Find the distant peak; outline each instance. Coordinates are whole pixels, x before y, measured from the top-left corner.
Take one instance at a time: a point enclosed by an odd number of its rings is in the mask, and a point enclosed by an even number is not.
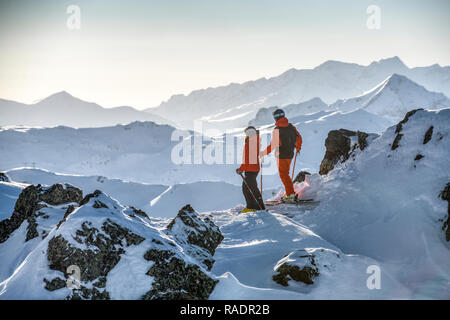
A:
[[[415,83],[413,81],[406,77],[406,76],[395,73],[394,73],[386,79],[386,82],[389,84],[394,85],[398,85],[402,83],[407,83],[407,82],[411,83]]]
[[[398,56],[394,56],[394,57],[383,59],[380,60],[376,62],[374,62],[370,65],[375,65],[375,64],[393,66],[402,67],[406,67],[406,66],[403,62]]]
[[[49,96],[50,97],[57,97],[55,96],[64,97],[74,97],[66,91],[63,90],[63,91],[58,92]]]
[[[73,99],[78,99],[76,98],[67,92],[65,91],[61,91],[56,93],[55,93],[39,101],[39,103],[41,103],[45,101],[56,101],[60,102],[61,101],[65,101]]]

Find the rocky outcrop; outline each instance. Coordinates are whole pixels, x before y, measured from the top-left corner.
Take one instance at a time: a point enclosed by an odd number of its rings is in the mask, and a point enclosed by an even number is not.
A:
[[[359,131],[352,131],[344,129],[330,131],[325,141],[326,152],[320,166],[319,175],[327,175],[339,162],[345,162],[356,149],[363,150],[367,147],[369,141],[369,137],[372,139],[378,135],[373,134],[369,134]]]
[[[401,133],[403,129],[403,125],[407,122],[408,122],[409,118],[417,112],[417,111],[422,110],[424,110],[421,108],[419,109],[412,110],[408,112],[407,112],[403,120],[402,120],[397,124],[396,129],[395,131],[396,135],[392,144],[391,145],[391,150],[394,150],[398,148],[399,146],[399,144],[403,136],[403,134]],[[424,144],[426,143],[424,139]]]
[[[448,202],[447,219],[444,223],[443,228],[443,229],[445,232],[446,240],[449,241],[450,241],[450,182],[449,182],[442,191],[440,195],[441,199],[446,201]]]
[[[148,276],[152,279],[147,291],[142,292],[141,299],[207,299],[218,282],[209,272],[215,262],[213,256],[223,237],[218,227],[207,217],[196,213],[192,207],[188,205],[182,208],[174,219],[164,228],[152,226],[152,222],[145,212],[133,207],[125,207],[107,195],[98,190],[83,197],[81,190],[69,185],[57,185],[49,187],[31,186],[24,189],[17,200],[12,217],[0,222],[1,238],[4,243],[13,231],[20,227],[23,222],[28,222],[28,229],[24,229],[27,241],[42,235],[41,241],[46,241],[46,250],[32,251],[34,255],[33,261],[25,262],[48,266],[48,270],[39,270],[41,275],[34,286],[41,287],[43,291],[59,293],[61,289],[71,288],[68,294],[64,294],[66,299],[111,299],[111,293],[107,289],[108,276],[121,260],[124,254],[145,269],[137,279]],[[33,242],[30,246],[37,248],[40,242]],[[79,270],[78,276],[74,277],[73,270]],[[141,249],[130,249],[141,245]],[[28,273],[20,276],[27,277]]]
[[[79,203],[82,199],[82,190],[67,184],[56,184],[50,187],[44,187],[40,185],[35,186],[33,185],[29,186],[22,191],[17,200],[11,217],[0,222],[0,243],[6,241],[9,237],[25,220],[28,221],[28,227],[26,241],[34,238],[38,236],[36,218],[40,216],[39,210],[45,207],[67,203]]]
[[[307,175],[311,175],[312,174],[306,171],[300,171],[297,175],[293,182],[296,183],[300,183],[304,181],[305,181]]]
[[[10,182],[10,180],[6,173],[2,172],[0,172],[0,182]]]
[[[189,204],[181,209],[176,217],[167,225],[167,234],[179,245],[183,248],[183,252],[197,260],[199,264],[188,263],[182,258],[173,244],[170,248],[160,241],[156,247],[146,252],[144,258],[154,263],[147,273],[154,278],[153,289],[146,293],[142,299],[207,299],[213,290],[218,281],[213,279],[202,269],[211,270],[214,262],[213,256],[216,248],[224,238],[217,226],[208,217],[200,217]]]
[[[294,251],[290,253],[281,259],[274,268],[275,273],[271,279],[282,286],[288,286],[290,280],[310,285],[314,284],[314,279],[320,275],[320,269],[327,268],[332,268],[340,259],[339,253],[333,250],[324,248],[311,248]]]
[[[106,277],[110,270],[119,262],[121,254],[125,253],[124,247],[139,244],[146,239],[138,235],[108,219],[103,224],[100,230],[96,228],[88,221],[82,222],[81,229],[76,230],[74,240],[87,249],[82,249],[71,244],[61,235],[56,236],[49,241],[47,255],[50,269],[62,272],[66,278],[70,277],[67,273],[69,266],[76,266],[81,270],[80,279],[80,283],[93,283],[91,288],[81,285],[79,289],[73,290],[72,295],[67,297],[69,299],[109,299],[109,293],[104,289],[106,282]],[[55,289],[54,284],[62,284],[59,277],[50,281],[45,278],[46,288],[51,291]],[[65,286],[66,281],[63,281]]]

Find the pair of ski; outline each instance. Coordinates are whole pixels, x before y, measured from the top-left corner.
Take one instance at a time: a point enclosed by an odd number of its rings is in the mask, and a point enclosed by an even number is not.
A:
[[[285,205],[311,205],[318,204],[318,201],[316,201],[313,199],[297,199],[293,202],[285,202],[281,200],[272,200],[266,201],[264,204],[267,206],[272,206],[284,204]]]

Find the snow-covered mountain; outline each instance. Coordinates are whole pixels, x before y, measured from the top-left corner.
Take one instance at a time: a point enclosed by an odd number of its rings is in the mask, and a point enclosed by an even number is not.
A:
[[[450,108],[436,111],[420,110],[410,112],[396,125],[390,127],[378,137],[369,139],[364,149],[348,148],[350,154],[325,175],[313,174],[295,186],[303,198],[314,197],[319,203],[305,206],[274,205],[267,210],[241,214],[242,205],[225,210],[215,210],[199,214],[186,205],[174,219],[160,220],[150,218],[144,213],[125,206],[106,194],[98,191],[85,196],[79,188],[66,184],[22,187],[12,182],[15,171],[8,172],[0,183],[0,196],[9,194],[18,201],[12,209],[10,203],[0,203],[11,210],[10,219],[0,222],[0,299],[62,299],[66,298],[101,299],[179,298],[226,299],[448,299],[450,295],[450,242],[448,237],[448,191],[450,180],[450,151],[448,147],[450,134]],[[69,265],[79,265],[81,273],[81,289],[67,288]],[[197,184],[182,190],[182,194],[206,192],[212,186]],[[223,187],[220,196],[226,199],[230,191]],[[373,276],[378,273],[378,287]],[[359,108],[358,113],[369,113]]]
[[[51,128],[20,128],[0,129],[0,149],[3,155],[0,165],[3,171],[19,167],[37,167],[60,173],[102,176],[147,183],[169,185],[180,182],[198,181],[199,172],[201,172],[201,166],[184,166],[173,163],[171,156],[172,150],[180,141],[172,141],[172,134],[176,128],[166,125],[159,125],[152,122],[134,122],[127,125],[118,125],[110,127],[76,129],[62,126]],[[219,180],[215,173],[221,168],[213,168],[203,176],[209,180]],[[183,181],[177,181],[179,177],[183,177]]]
[[[75,97],[64,91],[54,94],[34,104],[29,105],[7,100],[0,99],[0,126],[18,125],[52,127],[60,125],[74,127],[99,127],[120,124],[126,124],[135,121],[153,121],[157,123],[166,124],[171,122],[159,116],[150,113],[137,110],[131,107],[126,106],[111,108],[104,108],[97,104],[84,101]]]
[[[436,109],[446,108],[450,107],[450,99],[441,93],[431,92],[404,76],[397,74],[393,74],[380,84],[368,92],[360,96],[345,100],[338,100],[330,106],[330,109],[339,110],[347,112],[362,108],[369,112],[385,117],[394,121],[399,121],[404,115],[408,111],[419,108]]]
[[[336,61],[328,61],[313,69],[291,69],[278,76],[267,79],[263,78],[239,84],[233,83],[226,86],[196,90],[187,95],[174,95],[167,101],[162,103],[156,108],[147,109],[147,111],[160,115],[176,122],[185,127],[191,128],[193,120],[218,114],[232,110],[239,109],[243,115],[247,109],[251,111],[262,107],[281,106],[303,102],[318,97],[329,104],[339,99],[346,99],[361,95],[374,87],[391,75],[395,73],[403,75],[425,87],[427,90],[441,92],[450,96],[450,67],[442,67],[437,64],[427,67],[408,68],[398,57],[394,57],[374,62],[367,66]]]
[[[210,273],[215,249],[223,238],[218,228],[210,220],[200,216],[189,206],[185,206],[167,225],[162,226],[148,218],[145,213],[124,206],[99,190],[83,197],[82,191],[70,185],[56,184],[50,187],[30,186],[22,190],[10,219],[0,221],[0,299],[199,299],[207,299],[218,281]],[[5,183],[0,183],[1,189]]]

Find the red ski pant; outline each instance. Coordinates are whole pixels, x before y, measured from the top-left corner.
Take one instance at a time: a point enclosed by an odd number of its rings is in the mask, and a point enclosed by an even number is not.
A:
[[[294,189],[292,180],[289,174],[290,168],[290,166],[292,159],[278,159],[277,163],[278,165],[278,169],[280,178],[285,187],[286,195],[288,196],[292,194],[294,194]]]

